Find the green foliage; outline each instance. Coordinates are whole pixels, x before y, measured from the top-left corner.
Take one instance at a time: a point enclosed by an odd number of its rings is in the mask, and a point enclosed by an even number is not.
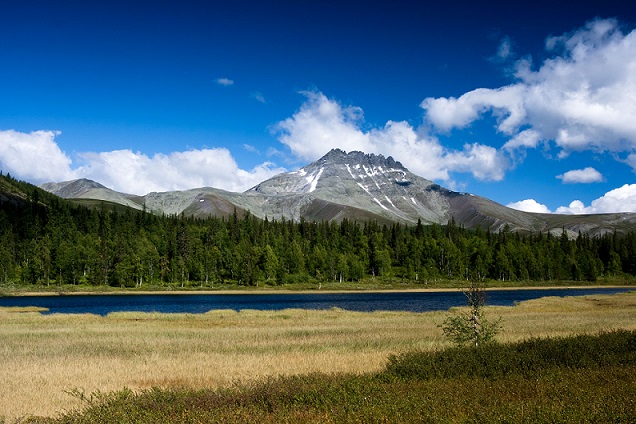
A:
[[[192,423],[251,422],[268,423],[291,422],[307,423],[382,422],[507,422],[511,423],[636,422],[636,331],[618,331],[595,336],[581,336],[557,339],[535,339],[512,345],[492,344],[478,348],[456,348],[434,353],[418,352],[392,357],[385,371],[377,374],[357,375],[317,374],[281,377],[214,390],[172,389],[150,389],[137,393],[127,389],[107,394],[97,393],[88,396],[77,390],[74,395],[85,402],[83,409],[67,412],[56,418],[30,418],[25,422],[40,423]]]
[[[500,332],[500,318],[493,322],[486,319],[481,312],[478,313],[471,313],[464,315],[458,315],[447,317],[441,326],[444,334],[453,342],[458,345],[463,345],[467,344],[477,347],[486,343],[493,341],[495,335]]]
[[[387,372],[400,378],[416,379],[454,378],[458,377],[499,378],[511,375],[520,375],[526,378],[537,378],[548,370],[563,369],[578,369],[608,366],[636,365],[636,331],[626,331],[622,330],[594,335],[583,335],[561,338],[540,339],[536,338],[514,344],[501,344],[493,343],[481,346],[477,349],[466,347],[457,347],[438,352],[412,352],[390,357]]]
[[[592,238],[582,235],[571,241],[564,232],[559,238],[549,234],[520,235],[505,229],[496,234],[480,230],[466,230],[451,220],[448,225],[381,225],[375,222],[357,223],[344,218],[341,222],[274,221],[257,219],[248,212],[241,216],[198,218],[179,216],[156,216],[144,210],[115,209],[104,203],[88,208],[56,197],[28,184],[0,175],[0,190],[8,195],[0,201],[0,285],[16,284],[39,287],[86,284],[95,286],[136,287],[154,285],[160,287],[210,287],[222,284],[237,284],[243,286],[294,284],[313,279],[321,283],[381,282],[408,281],[414,284],[428,284],[440,281],[494,280],[499,285],[549,282],[559,280],[594,281],[600,278],[636,275],[636,232],[624,235],[610,234]]]
[[[465,313],[447,317],[441,326],[445,336],[458,345],[470,344],[476,347],[491,342],[496,334],[500,331],[501,325],[501,318],[493,322],[488,321],[484,316],[483,311],[486,295],[485,290],[473,281],[471,285],[464,293],[467,299],[469,308]]]

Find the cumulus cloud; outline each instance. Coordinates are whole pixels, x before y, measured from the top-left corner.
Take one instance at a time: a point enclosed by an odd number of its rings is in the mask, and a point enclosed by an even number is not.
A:
[[[510,203],[506,206],[514,209],[527,212],[542,213],[551,213],[547,206],[540,203],[533,199],[526,199],[521,201]]]
[[[55,137],[61,133],[52,131],[36,131],[29,133],[24,133],[12,130],[0,131],[0,169],[5,173],[10,173],[19,178],[39,183],[53,180],[66,179],[72,179],[74,174],[70,167],[72,161],[59,147],[55,141]]]
[[[436,138],[419,132],[406,122],[388,121],[385,126],[380,128],[364,129],[363,111],[359,107],[345,106],[317,91],[304,92],[306,100],[298,111],[291,117],[278,123],[274,128],[280,142],[287,146],[295,157],[302,160],[311,161],[318,159],[332,148],[338,148],[348,151],[360,150],[366,152],[394,156],[412,171],[429,179],[450,180],[450,172],[466,172],[481,180],[501,180],[508,165],[504,156],[494,148],[476,143],[465,145],[462,150],[454,150],[443,147]]]
[[[608,192],[604,196],[592,201],[590,206],[586,206],[579,200],[572,201],[568,207],[563,206],[556,209],[555,213],[568,214],[593,214],[602,213],[625,212],[636,212],[636,184],[626,184]]]
[[[165,154],[159,153],[152,156],[129,150],[120,150],[104,152],[88,152],[78,153],[77,160],[78,166],[71,168],[72,160],[59,147],[55,139],[59,133],[48,131],[37,131],[29,134],[12,131],[0,131],[0,165],[4,173],[9,173],[18,178],[37,183],[85,178],[95,180],[115,190],[133,194],[145,194],[152,191],[180,190],[208,186],[234,191],[243,191],[272,176],[286,170],[266,161],[250,170],[240,169],[230,152],[226,148],[192,150]]]
[[[506,167],[506,161],[495,148],[488,146],[475,143],[469,145],[465,145],[463,151],[448,151],[440,159],[449,171],[472,173],[473,176],[479,180],[489,180],[498,181],[503,179]]]
[[[230,86],[234,84],[234,81],[230,79],[226,78],[219,78],[216,80],[217,84],[225,86]]]
[[[611,190],[598,199],[593,200],[588,207],[581,200],[574,200],[567,206],[560,206],[553,212],[559,214],[594,214],[607,213],[630,212],[636,213],[636,184],[626,184],[621,187]],[[527,212],[546,213],[551,213],[548,207],[540,203],[533,199],[526,199],[524,200],[508,204],[507,207]]]
[[[454,128],[464,128],[476,120],[487,111],[491,111],[499,117],[498,130],[510,134],[523,123],[526,117],[522,101],[524,97],[526,86],[518,84],[496,89],[488,89],[480,88],[467,93],[458,98],[427,98],[421,103],[421,107],[425,109],[427,118],[438,130],[448,131]]]
[[[584,169],[574,170],[569,171],[557,176],[556,178],[561,179],[563,183],[587,183],[600,182],[604,180],[602,174],[592,167],[588,167]]]
[[[77,173],[87,178],[91,178],[117,190],[138,194],[143,194],[153,191],[180,190],[208,186],[233,191],[242,191],[284,170],[275,167],[270,163],[264,163],[248,171],[240,169],[229,151],[224,148],[213,149],[191,150],[183,152],[173,152],[169,154],[157,154],[150,156],[129,150],[121,150],[97,153],[84,153],[80,156],[87,164],[78,169]]]
[[[532,129],[526,129],[516,134],[506,143],[506,147],[510,149],[525,148],[535,148],[540,143],[541,139],[541,135],[539,132]]]
[[[504,149],[511,151],[535,147],[542,142],[555,143],[563,157],[574,151],[590,150],[600,152],[633,152],[636,148],[636,86],[636,30],[624,34],[615,20],[592,20],[582,28],[558,37],[551,37],[546,42],[546,50],[552,56],[534,70],[530,59],[526,58],[516,63],[516,83],[496,89],[479,88],[464,94],[458,98],[427,98],[422,103],[426,121],[438,130],[445,131],[468,126],[486,113],[494,113],[498,118],[497,130],[510,138]]]
[[[365,151],[370,149],[369,136],[358,129],[358,123],[362,121],[362,110],[352,106],[344,107],[337,102],[329,100],[322,93],[310,91],[312,92],[303,92],[307,99],[293,116],[277,124],[274,129],[279,135],[279,141],[288,147],[297,158],[307,160],[314,160],[319,158],[332,148],[338,147],[346,151],[355,150]]]

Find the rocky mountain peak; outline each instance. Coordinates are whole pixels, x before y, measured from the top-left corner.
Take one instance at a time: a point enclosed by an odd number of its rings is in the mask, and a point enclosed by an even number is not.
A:
[[[353,165],[364,165],[368,167],[381,167],[389,169],[396,169],[404,171],[409,171],[398,161],[396,161],[390,156],[386,158],[381,154],[369,154],[359,151],[352,151],[348,153],[340,149],[333,149],[316,162],[316,164],[325,165],[329,163],[344,165],[344,164]]]
[[[340,149],[333,149],[316,161],[298,170],[278,175],[252,188],[248,192],[254,193],[276,195],[319,193],[327,193],[328,198],[339,191],[346,201],[347,193],[351,194],[352,187],[346,188],[346,184],[353,184],[354,190],[363,190],[369,195],[369,191],[384,185],[384,189],[389,189],[392,185],[397,184],[402,186],[410,184],[409,180],[414,176],[399,162],[390,157],[386,158],[380,154],[366,154],[360,151],[347,152]],[[386,193],[382,193],[381,198],[385,198]]]

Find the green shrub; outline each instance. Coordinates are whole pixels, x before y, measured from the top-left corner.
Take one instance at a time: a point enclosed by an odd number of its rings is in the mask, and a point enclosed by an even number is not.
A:
[[[480,284],[473,281],[470,286],[464,292],[469,308],[469,310],[461,314],[447,317],[440,326],[447,337],[458,346],[469,344],[478,347],[493,341],[494,337],[501,329],[501,317],[493,322],[490,321],[483,316],[483,306],[485,305],[486,295],[484,287]]]
[[[541,339],[535,338],[515,344],[502,344],[492,343],[475,348],[463,347],[450,348],[440,352],[412,352],[391,356],[386,369],[387,373],[402,378],[432,379],[437,378],[472,377],[495,378],[513,374],[531,377],[553,368],[565,368],[574,369],[615,365],[636,364],[636,331],[627,331],[621,330],[597,335],[583,335],[561,338]]]

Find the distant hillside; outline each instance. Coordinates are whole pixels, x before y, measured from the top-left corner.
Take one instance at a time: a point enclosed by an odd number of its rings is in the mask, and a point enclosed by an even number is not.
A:
[[[529,213],[509,208],[488,199],[468,193],[454,192],[412,173],[399,162],[390,157],[359,152],[345,152],[336,148],[320,159],[296,171],[280,174],[261,183],[243,193],[235,193],[209,187],[136,196],[113,191],[94,181],[84,180],[44,184],[42,188],[67,199],[99,200],[138,209],[144,208],[158,214],[195,216],[199,217],[212,216],[227,217],[235,210],[241,214],[247,211],[260,218],[340,222],[344,219],[367,222],[415,224],[419,221],[425,224],[447,224],[452,218],[459,225],[469,228],[481,228],[499,232],[504,228],[524,232],[554,232],[559,234],[565,229],[573,238],[580,232],[595,235],[616,231],[625,232],[636,228],[636,214],[626,213],[595,215],[562,215]]]
[[[6,175],[0,174],[0,203],[9,203],[18,206],[22,206],[32,201],[40,204],[45,205],[53,199],[59,198],[57,195],[53,194],[48,191],[26,182],[15,179],[8,174]]]
[[[20,187],[18,182],[14,180],[9,176],[2,175],[0,178],[0,202],[10,202],[14,203],[19,204],[23,202],[27,199],[27,195],[21,187]]]

